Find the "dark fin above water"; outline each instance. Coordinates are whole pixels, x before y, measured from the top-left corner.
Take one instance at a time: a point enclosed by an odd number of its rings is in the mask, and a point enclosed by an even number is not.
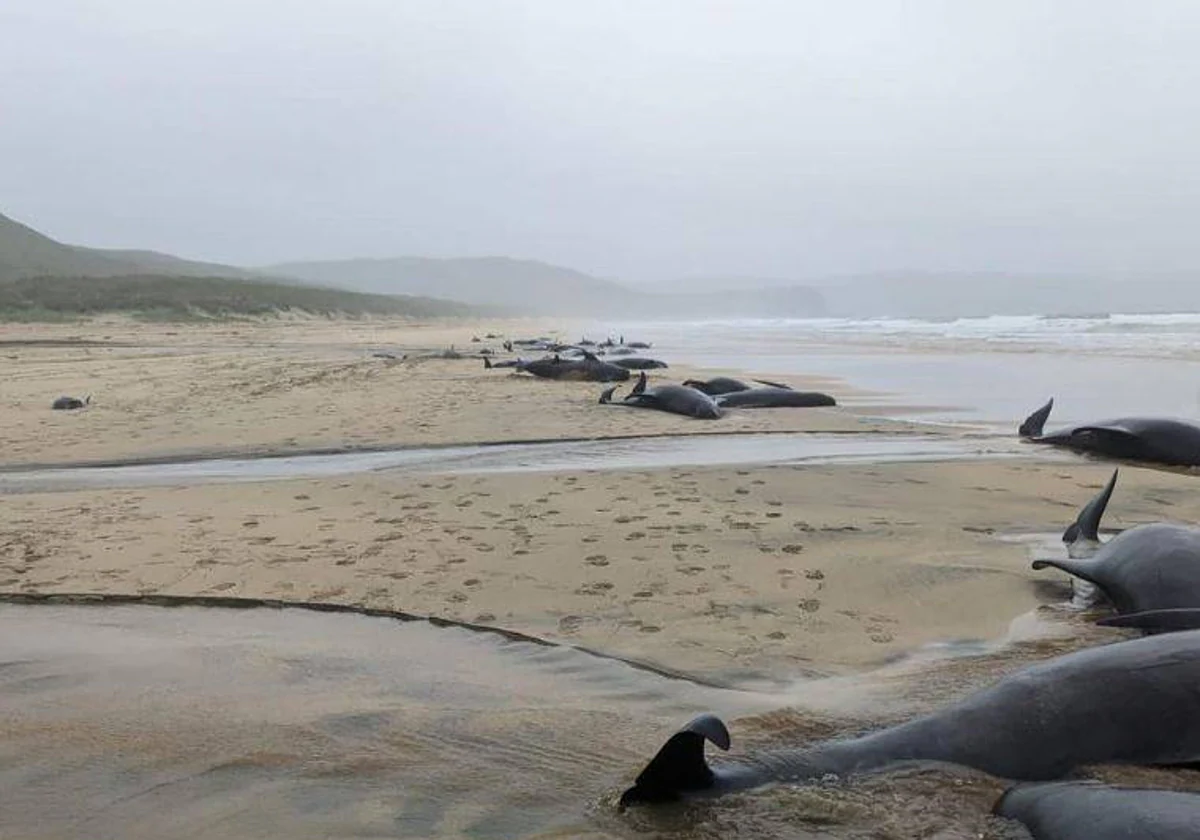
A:
[[[619,386],[611,386],[603,391],[599,399],[599,404],[611,404],[613,394]]]
[[[1032,568],[1037,571],[1047,567],[1056,568],[1073,576],[1094,584],[1103,590],[1104,588],[1099,582],[1093,579],[1092,574],[1094,568],[1091,560],[1067,559],[1039,559],[1032,562]]]
[[[1052,397],[1040,408],[1028,416],[1024,422],[1019,426],[1019,435],[1024,438],[1035,438],[1040,437],[1043,433],[1044,426],[1051,412],[1054,402]]]
[[[705,740],[710,741],[722,750],[728,750],[731,742],[727,727],[717,716],[706,714],[696,718],[670,737],[637,778],[634,785],[622,794],[620,802],[621,807],[638,802],[663,802],[677,799],[682,792],[702,790],[712,786],[714,776],[705,759]]]
[[[1064,543],[1071,544],[1082,538],[1095,542],[1099,542],[1099,529],[1102,517],[1113,492],[1118,475],[1119,470],[1115,470],[1104,488],[1081,509],[1074,523],[1067,528],[1062,537]]]
[[[1180,631],[1200,628],[1200,608],[1173,608],[1132,613],[1107,617],[1099,620],[1097,624],[1103,626],[1133,628],[1162,631]]]

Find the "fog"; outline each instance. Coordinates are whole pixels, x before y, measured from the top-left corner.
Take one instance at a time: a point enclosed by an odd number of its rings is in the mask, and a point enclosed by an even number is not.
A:
[[[1200,5],[1190,2],[788,2],[562,2],[554,0],[347,0],[289,3],[235,0],[180,4],[149,0],[43,0],[0,5],[0,210],[60,240],[102,247],[141,247],[245,265],[340,257],[507,255],[540,259],[639,284],[695,275],[807,278],[874,271],[1115,272],[1190,270],[1200,266],[1196,90],[1200,87]]]

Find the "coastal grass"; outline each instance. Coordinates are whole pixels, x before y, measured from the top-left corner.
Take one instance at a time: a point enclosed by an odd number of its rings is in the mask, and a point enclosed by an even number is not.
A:
[[[37,276],[0,282],[0,321],[21,322],[42,321],[49,322],[118,313],[155,321],[184,321],[285,315],[289,313],[334,317],[395,316],[419,318],[467,316],[485,314],[479,307],[434,298],[360,293],[334,289],[223,277],[189,277],[145,274],[104,277]]]

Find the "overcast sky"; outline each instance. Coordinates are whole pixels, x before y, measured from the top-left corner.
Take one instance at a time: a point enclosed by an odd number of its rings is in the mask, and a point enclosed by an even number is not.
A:
[[[0,4],[0,211],[67,242],[107,247],[142,247],[239,264],[352,256],[500,254],[542,259],[636,282],[698,273],[790,276],[897,269],[1047,271],[1200,268],[1200,4],[1191,0],[1029,0],[890,2],[639,0],[35,0]]]

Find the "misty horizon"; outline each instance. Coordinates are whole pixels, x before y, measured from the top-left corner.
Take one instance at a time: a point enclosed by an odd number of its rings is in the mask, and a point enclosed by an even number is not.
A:
[[[147,0],[51,0],[0,12],[0,44],[10,84],[1,91],[4,212],[58,240],[98,248],[138,248],[243,266],[351,258],[504,256],[543,261],[638,286],[713,274],[807,282],[833,276],[897,272],[1109,275],[1200,268],[1200,249],[1189,224],[1200,209],[1190,103],[1200,72],[1200,8],[1188,3],[1016,3],[984,7],[946,2],[825,4],[755,3],[557,4],[546,2],[312,2],[280,14],[262,0],[171,9]]]

